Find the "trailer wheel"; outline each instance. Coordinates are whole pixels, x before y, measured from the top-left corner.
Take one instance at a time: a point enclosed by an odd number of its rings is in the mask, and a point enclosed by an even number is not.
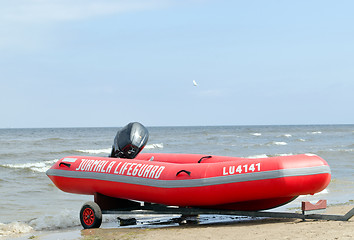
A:
[[[102,222],[102,212],[99,206],[94,202],[86,202],[82,207],[80,213],[80,221],[84,229],[97,228],[99,228]]]

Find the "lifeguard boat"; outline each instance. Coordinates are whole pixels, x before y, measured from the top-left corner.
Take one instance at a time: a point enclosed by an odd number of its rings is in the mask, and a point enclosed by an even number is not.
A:
[[[84,228],[98,227],[101,223],[100,217],[96,213],[102,209],[111,209],[134,205],[134,201],[139,201],[173,206],[250,211],[264,210],[280,206],[291,201],[300,195],[314,194],[326,188],[330,181],[331,176],[329,167],[325,160],[316,155],[310,154],[255,159],[208,155],[190,154],[140,153],[148,139],[148,132],[140,123],[130,123],[116,134],[110,157],[70,156],[62,158],[47,171],[47,175],[60,190],[71,193],[94,195],[95,201],[84,205],[80,213],[81,222]]]

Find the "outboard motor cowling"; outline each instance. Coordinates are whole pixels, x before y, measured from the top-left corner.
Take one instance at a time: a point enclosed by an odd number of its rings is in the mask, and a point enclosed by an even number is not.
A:
[[[119,158],[126,158],[131,159],[135,158],[138,154],[145,146],[148,140],[149,134],[147,129],[141,124],[137,122],[132,122],[127,125],[117,132],[116,137],[115,135],[114,143],[112,147],[112,152],[110,157]]]

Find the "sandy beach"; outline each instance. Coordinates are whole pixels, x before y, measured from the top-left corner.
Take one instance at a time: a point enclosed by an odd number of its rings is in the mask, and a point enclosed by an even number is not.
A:
[[[348,221],[335,221],[313,220],[302,221],[301,219],[276,219],[272,218],[259,220],[254,220],[242,222],[226,223],[217,223],[206,225],[189,224],[169,227],[147,228],[109,228],[105,227],[97,229],[88,229],[84,230],[79,227],[72,229],[67,229],[51,231],[35,232],[19,235],[12,235],[1,239],[15,239],[19,240],[32,239],[61,240],[61,239],[90,240],[99,240],[103,239],[114,240],[118,239],[123,240],[141,239],[148,240],[163,240],[167,239],[171,240],[190,239],[218,239],[227,240],[236,239],[241,240],[246,239],[259,240],[274,239],[272,240],[302,239],[321,240],[325,239],[332,240],[337,239],[350,240],[354,239],[354,216]],[[328,207],[324,214],[343,215],[353,208],[354,204]]]
[[[171,240],[178,239],[220,239],[224,240],[233,239],[280,239],[349,239],[354,239],[354,217],[347,222],[337,221],[322,221],[310,220],[304,221],[297,219],[268,219],[258,220],[242,223],[203,225],[194,225],[152,229],[105,229],[82,230],[81,234],[84,240],[97,239],[126,239],[163,240],[167,239]],[[325,214],[344,214],[351,209],[354,205],[346,205],[344,206],[329,207]]]

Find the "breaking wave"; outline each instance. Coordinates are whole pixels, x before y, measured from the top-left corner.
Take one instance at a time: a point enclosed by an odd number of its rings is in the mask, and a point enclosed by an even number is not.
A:
[[[70,228],[74,227],[81,226],[80,221],[77,215],[77,211],[75,210],[63,209],[65,210],[58,211],[58,214],[52,215],[47,214],[24,222],[20,221],[16,221],[9,223],[0,223],[0,239],[5,236],[5,239],[11,238],[18,237],[17,235],[22,234],[26,234],[37,231],[49,231],[53,230]],[[116,215],[104,215],[102,222],[112,222],[116,221]]]
[[[274,141],[267,144],[268,145],[272,145],[283,146],[288,144],[286,142],[282,142]]]
[[[32,219],[27,222],[26,222],[30,228],[37,231],[50,230],[62,229],[69,228],[79,226],[81,226],[80,220],[77,215],[77,211],[75,210],[63,209],[65,210],[59,211],[58,210],[58,214],[54,215],[48,215],[48,214]],[[102,219],[102,222],[112,222],[116,221],[116,215],[112,215],[108,214],[110,215],[104,215]]]
[[[305,198],[309,196],[316,196],[320,195],[329,194],[329,190],[327,188],[325,189],[320,192],[313,194],[315,195],[309,195],[311,194],[307,195],[300,195],[299,198]]]
[[[76,150],[76,151],[85,153],[94,154],[110,154],[112,150],[112,148],[105,148],[103,149],[84,150]]]
[[[279,154],[275,154],[274,156],[291,156],[295,154],[292,153],[283,153]]]
[[[4,164],[0,165],[0,166],[5,168],[20,169],[27,169],[36,172],[46,172],[52,165],[53,164],[59,160],[57,159],[53,159],[55,160],[50,160],[38,162],[31,163],[15,164]]]
[[[268,158],[269,156],[265,154],[261,154],[257,155],[253,155],[246,157],[249,158],[255,158],[253,159],[262,158]]]
[[[263,134],[259,133],[251,133],[251,135],[256,136],[261,136]]]
[[[280,154],[275,154],[271,155],[269,154],[265,154],[253,155],[246,157],[249,158],[255,158],[253,159],[259,158],[263,158],[276,157],[287,156],[291,156],[295,154],[291,153],[278,153]]]
[[[10,236],[14,235],[19,234],[29,233],[33,231],[33,228],[27,224],[26,223],[18,222],[13,222],[6,224],[0,223],[0,237],[5,236]]]
[[[39,231],[42,230],[50,230],[61,229],[80,225],[80,221],[75,211],[65,210],[61,210],[63,211],[58,211],[58,215],[46,215],[33,219],[28,222],[29,226],[35,230]]]
[[[315,194],[315,195],[328,194],[329,192],[327,188],[323,190],[322,191]]]
[[[163,143],[159,143],[157,144],[150,144],[146,145],[144,149],[162,149],[164,147]]]
[[[75,150],[75,151],[83,153],[94,154],[102,154],[109,155],[111,153],[112,149],[113,148],[105,148],[103,149],[91,149]],[[162,149],[164,147],[163,144],[164,143],[159,143],[155,144],[149,144],[144,147],[144,149]]]
[[[307,134],[322,134],[322,132],[320,131],[314,131],[310,132],[307,132]]]

